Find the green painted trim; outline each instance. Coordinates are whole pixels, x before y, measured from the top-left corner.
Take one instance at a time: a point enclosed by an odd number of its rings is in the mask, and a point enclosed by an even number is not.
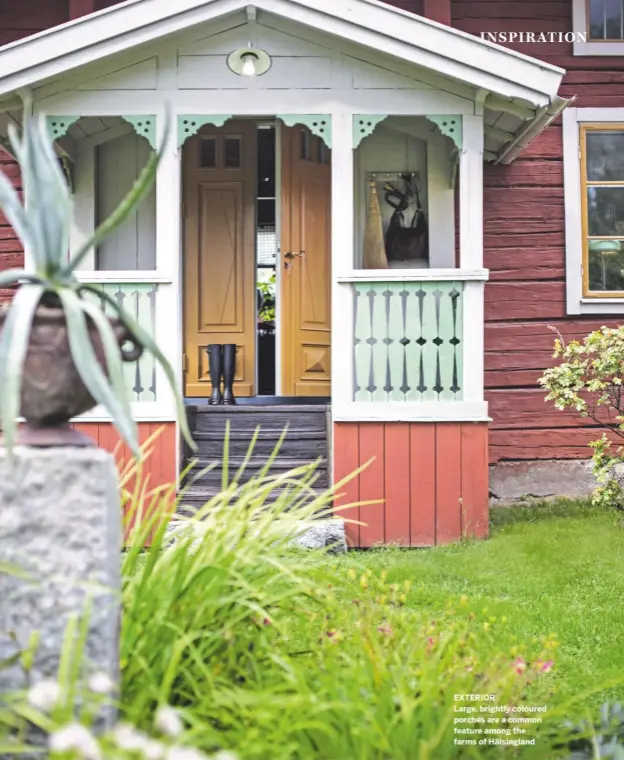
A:
[[[463,124],[461,115],[427,115],[426,118],[437,126],[441,134],[450,138],[455,144],[458,150],[461,150],[463,145]]]
[[[69,128],[82,117],[79,115],[48,115],[46,118],[47,127],[53,139],[56,140],[64,136],[67,132]]]
[[[313,134],[321,138],[330,150],[332,146],[332,121],[330,115],[322,114],[277,114],[277,118],[281,120],[285,125],[291,127],[297,125],[303,125],[308,127]]]
[[[181,147],[188,138],[195,135],[203,125],[210,124],[216,127],[221,127],[230,119],[234,117],[228,113],[227,115],[221,114],[180,114],[177,119],[178,127],[178,147]]]
[[[379,123],[388,118],[388,114],[353,114],[353,148],[357,149],[362,140],[372,134]]]
[[[137,134],[147,139],[151,147],[155,150],[157,146],[156,141],[156,115],[122,115],[121,118],[132,125]]]
[[[112,298],[127,311],[132,314],[142,327],[153,337],[155,336],[155,322],[156,302],[158,295],[158,284],[148,283],[104,283],[100,282],[91,284]],[[123,368],[129,400],[135,402],[155,402],[158,396],[156,363],[152,355],[145,352],[137,362],[124,363]],[[113,314],[113,310],[108,304],[104,303],[104,311],[108,314]],[[90,298],[97,299],[96,295],[89,295]]]
[[[410,281],[406,282],[359,282],[353,284],[354,298],[354,377],[353,400],[358,401],[397,402],[453,401],[462,399],[463,329],[463,282]]]

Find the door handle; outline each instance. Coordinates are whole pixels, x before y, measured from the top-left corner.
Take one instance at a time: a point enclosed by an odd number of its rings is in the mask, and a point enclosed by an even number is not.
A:
[[[285,258],[284,268],[288,271],[291,267],[291,263],[294,259],[298,257],[302,257],[305,255],[305,251],[301,250],[303,251],[295,252],[288,251],[284,253],[284,260]]]

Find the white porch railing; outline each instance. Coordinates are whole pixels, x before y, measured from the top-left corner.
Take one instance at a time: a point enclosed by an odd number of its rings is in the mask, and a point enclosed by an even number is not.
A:
[[[360,270],[338,279],[334,295],[339,301],[339,311],[347,318],[340,325],[340,347],[333,356],[342,357],[334,372],[341,372],[337,393],[333,394],[332,403],[334,419],[484,419],[488,412],[483,397],[483,292],[488,273],[484,270]]]
[[[132,315],[147,332],[154,337],[159,347],[175,367],[179,364],[175,339],[177,323],[174,286],[171,281],[157,276],[155,272],[111,272],[79,273],[80,279],[113,299],[125,310]],[[146,353],[136,362],[123,364],[128,394],[134,416],[138,420],[160,420],[175,419],[174,407],[171,393],[163,373],[151,354]],[[84,420],[109,420],[108,414],[99,407],[80,417]],[[104,312],[112,316],[115,310],[103,300]],[[89,297],[98,300],[94,294]]]

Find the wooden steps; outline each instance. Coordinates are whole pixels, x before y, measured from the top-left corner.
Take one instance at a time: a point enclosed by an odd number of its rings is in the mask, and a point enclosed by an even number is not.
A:
[[[226,428],[229,423],[228,468],[228,482],[232,481],[243,462],[257,427],[259,432],[251,457],[240,480],[241,484],[258,474],[275,448],[283,432],[288,431],[269,472],[270,475],[279,475],[301,466],[319,460],[314,488],[319,493],[329,487],[328,458],[328,407],[324,405],[246,405],[237,406],[204,406],[187,407],[190,426],[198,449],[190,458],[187,454],[185,466],[192,460],[197,462],[187,479],[186,488],[181,506],[193,509],[201,506],[222,490],[223,460]],[[216,461],[217,465],[207,472],[200,474],[203,469]]]

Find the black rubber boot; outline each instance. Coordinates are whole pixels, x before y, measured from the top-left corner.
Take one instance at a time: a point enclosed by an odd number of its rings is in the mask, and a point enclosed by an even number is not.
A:
[[[223,399],[221,391],[221,378],[223,370],[223,363],[222,352],[223,346],[220,344],[212,344],[206,347],[209,360],[209,371],[212,388],[212,393],[208,403],[211,405],[218,405],[223,403]]]
[[[235,405],[236,401],[233,392],[233,388],[236,365],[236,344],[225,344],[223,347],[223,371],[224,383],[223,404],[230,405]]]

